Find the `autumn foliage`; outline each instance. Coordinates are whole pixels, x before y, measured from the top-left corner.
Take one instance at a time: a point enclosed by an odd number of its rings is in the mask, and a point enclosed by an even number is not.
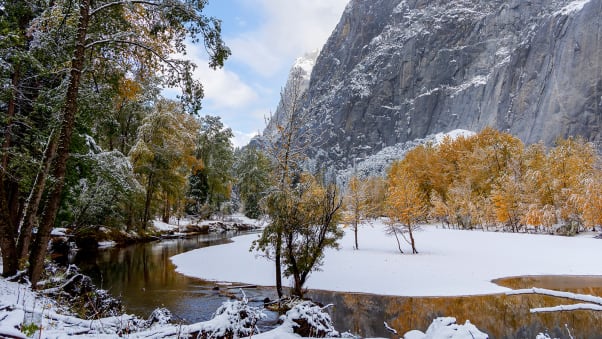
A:
[[[438,220],[447,225],[461,228],[500,227],[516,232],[531,229],[549,232],[555,231],[567,234],[573,234],[585,228],[602,225],[602,173],[599,168],[599,160],[593,145],[580,138],[559,139],[554,147],[547,149],[542,143],[526,146],[516,137],[487,127],[476,135],[452,139],[448,137],[438,144],[429,144],[417,147],[408,153],[405,158],[392,166],[388,178],[387,215],[403,224],[408,225],[419,220]]]

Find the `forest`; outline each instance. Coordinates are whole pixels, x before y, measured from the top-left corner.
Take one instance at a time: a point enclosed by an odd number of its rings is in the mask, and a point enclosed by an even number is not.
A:
[[[600,167],[600,159],[594,146],[580,137],[559,138],[553,147],[547,148],[541,143],[526,146],[518,138],[491,128],[487,128],[475,135],[468,137],[447,138],[437,145],[429,144],[412,149],[405,158],[392,166],[387,179],[389,190],[386,200],[389,216],[409,226],[418,220],[438,220],[445,224],[464,229],[483,228],[502,226],[507,231],[518,232],[530,230],[571,235],[602,224],[602,173]]]
[[[206,1],[16,1],[4,1],[0,11],[2,38],[0,42],[0,75],[3,84],[0,94],[2,133],[0,184],[0,230],[4,277],[13,275],[27,265],[29,278],[34,286],[41,274],[51,231],[56,226],[68,226],[76,232],[89,232],[100,226],[144,230],[150,218],[161,210],[168,216],[171,210],[183,210],[183,189],[192,170],[205,181],[204,193],[196,193],[197,198],[218,205],[224,190],[205,169],[212,155],[200,152],[201,134],[209,135],[213,125],[220,124],[219,119],[196,119],[203,94],[202,85],[191,76],[195,65],[185,59],[173,56],[185,54],[185,41],[204,44],[209,57],[209,67],[220,68],[231,52],[221,39],[221,21],[203,14]],[[169,87],[181,88],[181,96],[173,99],[162,98],[161,89]]]

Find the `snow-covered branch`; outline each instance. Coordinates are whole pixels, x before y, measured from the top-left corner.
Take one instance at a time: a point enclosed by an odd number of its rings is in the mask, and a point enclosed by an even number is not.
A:
[[[115,6],[119,6],[127,4],[142,4],[154,6],[158,6],[162,3],[160,2],[153,1],[137,0],[127,0],[123,1],[118,1],[107,3],[94,9],[90,12],[90,16],[94,16],[97,13],[102,11],[107,8]]]
[[[522,289],[506,292],[507,295],[533,294],[537,294],[562,298],[600,305],[602,306],[602,298],[594,296],[589,295],[558,291],[548,289],[538,288],[533,287],[528,289]]]
[[[578,294],[570,292],[565,292],[533,287],[528,289],[522,289],[506,292],[506,295],[539,294],[540,295],[551,296],[561,298],[578,301],[584,301],[585,303],[574,304],[570,305],[560,305],[549,307],[534,308],[530,309],[530,313],[556,312],[582,310],[587,310],[602,311],[602,298],[595,296],[583,294]]]
[[[593,304],[587,303],[582,303],[578,304],[566,305],[561,305],[550,307],[533,308],[529,310],[532,313],[557,312],[567,311],[584,310],[602,311],[602,305]]]
[[[159,58],[163,62],[170,66],[174,70],[176,70],[179,74],[181,71],[176,65],[173,60],[168,59],[163,56],[152,48],[146,45],[136,41],[126,40],[114,39],[108,38],[110,39],[104,39],[91,42],[85,45],[85,48],[88,49],[96,45],[105,44],[127,44],[135,46],[143,49],[148,51]]]

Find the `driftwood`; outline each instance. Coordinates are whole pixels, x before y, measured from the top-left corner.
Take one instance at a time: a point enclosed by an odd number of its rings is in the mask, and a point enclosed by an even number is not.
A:
[[[569,292],[565,292],[533,287],[528,289],[522,289],[506,292],[506,295],[511,295],[534,294],[549,296],[572,300],[586,302],[582,303],[565,305],[560,305],[549,307],[534,308],[530,309],[530,313],[556,312],[582,310],[589,310],[602,311],[602,298],[595,296],[583,294],[578,294]]]

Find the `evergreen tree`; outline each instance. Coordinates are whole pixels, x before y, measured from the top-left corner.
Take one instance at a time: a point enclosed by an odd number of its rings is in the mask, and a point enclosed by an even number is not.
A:
[[[238,152],[234,168],[235,176],[237,180],[238,191],[243,202],[244,212],[247,217],[254,218],[260,217],[263,213],[261,206],[261,202],[267,193],[270,186],[270,176],[271,164],[268,158],[258,149],[252,146],[249,146]]]
[[[233,179],[232,176],[232,169],[234,162],[234,150],[231,141],[233,134],[230,128],[225,128],[220,117],[211,116],[207,115],[200,119],[200,128],[196,143],[196,157],[202,163],[202,167],[195,170],[190,177],[190,189],[188,195],[194,203],[189,209],[192,212],[197,214],[202,211],[202,206],[208,206],[211,212],[219,211],[222,203],[228,201],[230,197]]]

